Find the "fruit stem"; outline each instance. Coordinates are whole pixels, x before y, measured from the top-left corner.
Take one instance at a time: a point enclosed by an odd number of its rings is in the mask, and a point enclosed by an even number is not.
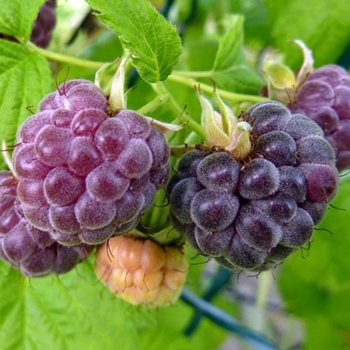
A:
[[[189,78],[211,78],[213,74],[213,72],[211,71],[175,71],[174,69],[173,74],[174,74],[178,76],[181,76]]]
[[[165,103],[166,103],[170,96],[169,92],[165,94],[160,94],[158,95],[152,100],[137,110],[137,114],[138,113],[142,115],[147,115],[151,112]]]
[[[259,274],[257,294],[256,297],[255,304],[252,308],[247,314],[247,325],[263,334],[266,333],[267,328],[266,325],[266,307],[269,290],[270,282],[270,277],[271,271],[264,271]]]
[[[172,157],[181,158],[186,152],[191,151],[196,149],[196,145],[192,145],[187,144],[183,145],[171,145],[170,147]]]
[[[167,221],[169,209],[169,206],[165,204],[167,204],[167,200],[166,195],[164,191],[158,191],[153,205],[148,215],[146,224],[150,229],[150,230],[155,232],[159,231],[164,228],[168,225]]]
[[[169,108],[176,117],[172,123],[178,125],[184,124],[197,133],[202,139],[206,139],[204,128],[199,124],[192,119],[185,111],[185,110],[178,105],[175,100],[168,91],[164,84],[162,82],[158,82],[151,85],[155,92],[160,95],[164,95],[168,94],[169,98],[165,102]]]
[[[256,307],[262,310],[266,308],[267,299],[269,291],[270,283],[270,278],[271,272],[269,271],[264,271],[260,273],[259,277],[259,281],[257,293],[256,302]]]
[[[38,52],[39,53],[47,59],[63,63],[71,64],[72,65],[79,66],[92,69],[97,70],[103,66],[106,62],[102,62],[87,60],[67,55],[60,54],[49,50],[40,48],[30,42],[29,41],[26,45],[30,51]]]
[[[255,103],[264,101],[268,101],[269,99],[261,96],[236,93],[231,92],[226,90],[217,89],[218,94],[223,98],[233,103],[240,102],[250,102]],[[187,86],[192,87],[200,85],[201,90],[207,93],[211,94],[213,89],[211,85],[200,83],[194,79],[188,77],[188,74],[185,75],[179,74],[184,72],[178,72],[174,71],[171,75],[168,76],[168,80],[182,84]]]

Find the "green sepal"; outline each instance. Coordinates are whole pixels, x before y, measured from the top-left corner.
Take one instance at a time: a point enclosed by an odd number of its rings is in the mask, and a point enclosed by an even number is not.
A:
[[[236,125],[232,133],[231,141],[231,145],[225,148],[236,160],[242,160],[246,158],[250,154],[252,147],[250,139],[250,133],[252,128],[250,124],[244,121],[239,121]]]
[[[287,104],[294,99],[296,88],[296,80],[294,72],[286,65],[282,62],[283,58],[279,55],[273,54],[268,53],[265,58],[263,65],[263,71],[267,85],[268,93],[268,98],[279,101],[285,104]]]
[[[209,100],[204,97],[201,93],[198,87],[197,93],[201,106],[202,111],[201,118],[201,124],[205,130],[206,138],[206,143],[208,147],[214,146],[224,148],[230,144],[230,137],[229,133],[225,133],[224,128],[223,118],[219,113],[215,111],[211,104]],[[234,120],[232,120],[232,124],[236,124]]]

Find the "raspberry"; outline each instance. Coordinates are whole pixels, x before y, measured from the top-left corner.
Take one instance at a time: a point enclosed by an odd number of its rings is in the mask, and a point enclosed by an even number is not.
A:
[[[40,7],[38,15],[33,25],[30,41],[36,45],[40,47],[45,48],[49,45],[52,37],[52,33],[55,27],[56,23],[56,15],[55,11],[56,5],[56,0],[48,0]],[[0,33],[0,38],[4,38],[8,40],[16,42],[17,41],[14,37],[3,34]]]
[[[56,22],[56,16],[55,12],[56,2],[55,0],[47,0],[41,7],[38,14],[37,18],[34,23],[32,31],[30,40],[36,45],[45,49],[49,44],[51,40],[53,30],[55,26]]]
[[[39,112],[29,118],[22,124],[17,133],[17,144],[13,156],[13,163],[18,181],[18,195],[25,217],[37,229],[48,232],[57,242],[69,246],[84,243],[93,245],[102,243],[114,234],[124,233],[137,225],[140,214],[149,209],[153,202],[157,190],[166,184],[170,167],[169,156],[169,147],[162,133],[147,119],[130,110],[122,110],[115,113],[108,111],[106,97],[97,86],[87,80],[71,80],[62,84],[57,91],[46,96],[39,105]]]
[[[17,203],[16,180],[9,171],[0,171],[0,258],[21,271],[21,273],[29,277],[38,277],[47,275],[51,273],[56,274],[66,273],[72,269],[79,263],[87,259],[94,247],[81,244],[74,247],[66,247],[59,244],[54,241],[47,232],[44,232],[32,226],[23,215],[21,208],[21,204]]]
[[[349,100],[350,96],[350,81],[349,76],[345,69],[335,65],[326,65],[313,71],[298,88],[296,96],[290,108],[293,112],[298,113],[305,114],[319,125],[323,130],[326,138],[333,147],[336,157],[336,166],[339,171],[345,170],[350,167],[350,108]]]
[[[202,146],[196,150],[187,152],[178,163],[176,174],[170,180],[167,188],[170,202],[170,220],[175,229],[184,236],[199,254],[214,258],[221,264],[233,270],[245,269],[259,271],[270,268],[281,262],[290,254],[310,240],[314,227],[325,215],[327,205],[335,196],[338,184],[338,173],[335,166],[335,155],[333,149],[323,136],[323,130],[309,118],[300,114],[293,114],[280,102],[263,102],[252,106],[241,118],[252,125],[250,139],[252,146],[250,154],[244,159],[237,160],[228,151],[212,147],[206,149]]]
[[[166,306],[174,303],[179,296],[186,279],[186,275],[188,267],[188,262],[178,246],[166,245],[162,246],[148,239],[138,238],[130,236],[117,236],[110,239],[98,247],[96,255],[95,268],[95,272],[98,278],[117,296],[134,305],[143,305],[149,307]]]

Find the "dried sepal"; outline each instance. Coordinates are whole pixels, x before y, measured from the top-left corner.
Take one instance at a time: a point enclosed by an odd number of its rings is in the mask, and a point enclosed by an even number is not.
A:
[[[296,77],[296,86],[298,87],[303,83],[306,78],[314,69],[313,64],[315,63],[314,62],[311,49],[308,49],[304,42],[300,40],[295,40],[294,42],[301,48],[303,55],[303,63]]]
[[[252,147],[250,139],[250,133],[252,128],[250,124],[244,121],[240,121],[242,122],[238,122],[232,133],[231,140],[231,145],[225,148],[236,160],[242,160],[246,158],[250,154]]]

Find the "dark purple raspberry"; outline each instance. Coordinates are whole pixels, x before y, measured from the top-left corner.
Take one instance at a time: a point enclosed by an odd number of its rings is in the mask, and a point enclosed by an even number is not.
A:
[[[32,31],[30,40],[36,45],[45,49],[49,44],[51,40],[52,34],[56,24],[56,15],[55,11],[56,5],[56,0],[48,0],[42,5],[40,9],[37,17],[34,23]]]
[[[309,118],[300,114],[293,114],[281,103],[271,101],[255,104],[241,118],[252,125],[251,141],[253,146],[250,154],[243,160],[238,161],[227,151],[214,151],[215,147],[187,152],[179,161],[176,173],[170,180],[167,189],[170,202],[170,220],[176,230],[185,236],[189,242],[200,255],[212,257],[221,264],[232,270],[240,270],[245,269],[259,271],[276,266],[297,249],[310,241],[314,226],[324,217],[328,203],[335,197],[338,184],[338,173],[335,167],[335,155],[332,147],[324,138],[322,129]]]
[[[67,247],[58,243],[46,232],[40,230],[32,226],[23,215],[22,207],[18,200],[16,192],[17,181],[9,171],[0,171],[0,258],[10,264],[11,266],[19,269],[21,273],[29,277],[38,277],[45,276],[49,274],[60,274],[68,272],[72,269],[79,263],[87,259],[94,247],[82,244],[72,247]]]
[[[350,168],[350,78],[346,70],[336,65],[326,65],[312,72],[299,87],[295,99],[290,108],[293,112],[304,114],[317,123],[323,130],[326,138],[332,146],[334,150],[336,158],[336,168],[340,171]]]
[[[77,79],[65,82],[57,90],[44,98],[39,105],[39,112],[29,118],[22,124],[17,133],[17,144],[13,156],[13,163],[18,181],[18,195],[25,218],[36,228],[50,233],[55,240],[64,245],[73,245],[81,243],[92,244],[102,243],[114,234],[122,234],[136,226],[140,215],[151,207],[157,190],[167,183],[170,168],[169,147],[161,131],[154,127],[149,120],[130,110],[120,110],[111,118],[106,97],[96,85],[89,81]]]
[[[249,199],[257,199],[264,198],[276,192],[278,188],[279,184],[279,173],[275,165],[271,162],[267,160],[260,158],[256,158],[249,162],[239,174],[239,180],[238,191],[240,195],[244,198]]]
[[[281,131],[272,131],[262,135],[258,138],[257,151],[263,158],[272,162],[276,166],[290,165],[294,165],[296,161],[296,151],[297,147],[295,142],[293,138],[285,132]]]

